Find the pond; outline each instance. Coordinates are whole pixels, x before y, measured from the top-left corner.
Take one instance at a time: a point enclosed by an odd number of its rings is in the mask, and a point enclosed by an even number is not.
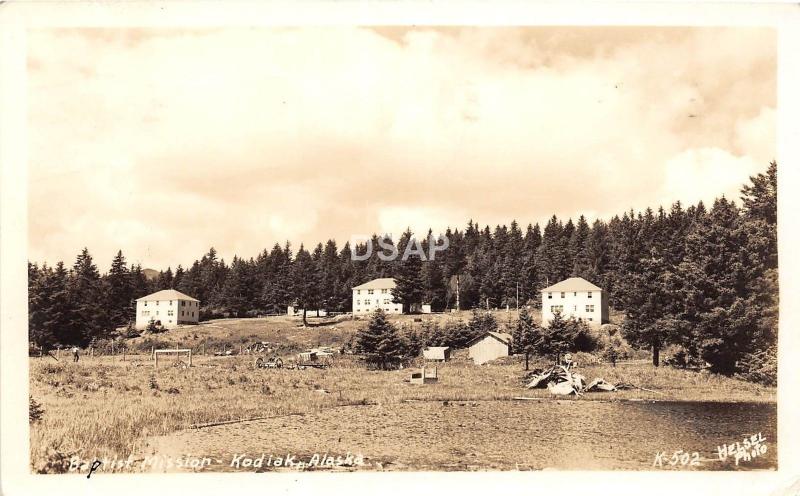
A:
[[[543,422],[531,429],[536,437],[556,455],[548,466],[554,468],[572,469],[679,470],[744,470],[777,468],[777,409],[775,403],[752,403],[637,401],[557,401],[537,404],[534,408]],[[733,445],[745,446],[744,439],[755,435],[765,447],[748,460],[742,458],[736,463]]]

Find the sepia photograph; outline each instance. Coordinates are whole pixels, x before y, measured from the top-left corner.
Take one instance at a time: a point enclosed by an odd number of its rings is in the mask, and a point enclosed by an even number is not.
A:
[[[25,31],[25,223],[16,227],[27,248],[27,354],[24,361],[29,444],[18,452],[29,474],[111,478],[147,474],[339,474],[394,472],[777,472],[784,462],[778,424],[779,273],[779,221],[778,192],[786,163],[778,157],[779,30],[769,25],[521,25],[354,23],[348,25],[46,26]]]

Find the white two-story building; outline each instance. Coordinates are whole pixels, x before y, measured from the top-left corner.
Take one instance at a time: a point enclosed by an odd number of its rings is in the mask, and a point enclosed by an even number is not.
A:
[[[166,328],[173,328],[183,324],[197,324],[199,320],[199,305],[200,301],[173,289],[168,289],[147,295],[136,300],[136,329],[145,329],[151,321]]]
[[[559,311],[563,318],[573,317],[577,319],[581,319],[589,325],[598,326],[608,322],[608,300],[606,292],[599,287],[580,277],[572,277],[541,290],[542,298],[542,325],[548,326],[555,313]]]
[[[397,286],[393,278],[379,278],[360,285],[353,288],[353,316],[369,314],[379,308],[383,310],[388,314],[403,314],[402,304],[393,302],[394,298],[391,291]]]

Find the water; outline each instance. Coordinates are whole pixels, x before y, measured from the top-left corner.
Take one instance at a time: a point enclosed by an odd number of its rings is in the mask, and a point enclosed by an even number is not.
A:
[[[512,408],[525,417],[533,416],[539,420],[539,424],[528,429],[537,442],[551,448],[547,457],[531,460],[531,468],[592,469],[659,470],[744,470],[777,468],[777,409],[775,403],[669,402],[636,402],[559,401],[538,403],[530,406],[516,405]],[[733,454],[722,461],[717,450],[719,446],[742,443],[744,438],[760,433],[767,451],[756,457],[736,463]],[[682,457],[680,452],[689,454]]]

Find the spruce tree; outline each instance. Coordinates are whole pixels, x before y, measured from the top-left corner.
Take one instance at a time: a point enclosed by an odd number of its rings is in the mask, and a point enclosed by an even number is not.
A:
[[[134,288],[131,279],[131,275],[126,264],[124,257],[120,249],[113,260],[107,277],[108,289],[109,312],[112,325],[116,327],[125,325],[129,323],[135,312],[135,306],[133,303],[133,298]]]
[[[412,253],[405,257],[406,247],[410,244],[416,243],[410,230],[407,230],[403,235],[398,245],[399,253],[398,269],[395,275],[396,286],[392,291],[394,302],[402,304],[404,312],[411,312],[417,310],[417,306],[421,304],[424,293],[425,286],[422,271],[422,263],[420,255]]]
[[[377,309],[372,315],[367,326],[359,330],[356,336],[357,347],[361,352],[366,354],[369,361],[375,364],[382,370],[388,369],[398,362],[402,355],[403,345],[396,329],[387,319],[383,310]]]
[[[84,345],[94,338],[104,338],[111,329],[112,325],[108,313],[107,292],[101,280],[100,275],[87,248],[84,248],[77,258],[74,264],[70,279],[70,299],[74,305],[74,311],[79,323],[79,333],[78,344]]]
[[[317,309],[319,305],[318,294],[318,274],[315,270],[315,265],[309,252],[301,245],[294,261],[291,267],[291,295],[296,305],[302,308],[303,312],[302,317],[303,325],[307,326],[307,310],[311,308]]]
[[[529,361],[530,355],[536,352],[540,335],[536,330],[536,326],[530,313],[525,307],[521,307],[517,323],[512,334],[512,342],[515,353],[523,353],[525,356],[525,371],[529,370]]]

